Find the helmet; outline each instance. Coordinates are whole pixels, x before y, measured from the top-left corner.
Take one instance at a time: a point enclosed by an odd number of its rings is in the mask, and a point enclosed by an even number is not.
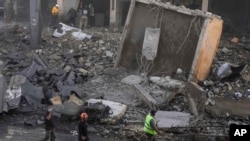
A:
[[[54,6],[59,7],[59,5],[57,4]]]
[[[88,114],[84,112],[80,115],[81,120],[82,119],[87,119],[88,118]]]

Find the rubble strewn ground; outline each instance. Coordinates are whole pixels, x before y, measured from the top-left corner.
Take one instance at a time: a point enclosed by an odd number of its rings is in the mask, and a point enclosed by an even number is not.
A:
[[[127,105],[127,110],[124,116],[115,124],[104,124],[90,123],[90,132],[94,135],[104,137],[111,137],[115,140],[135,140],[139,138],[143,138],[142,133],[143,121],[149,109],[148,105],[139,99],[137,94],[138,92],[133,85],[127,84],[121,80],[131,75],[142,75],[137,71],[132,72],[122,68],[113,68],[118,46],[121,39],[121,33],[117,32],[112,32],[105,28],[91,28],[86,31],[87,34],[92,35],[92,39],[85,39],[80,41],[73,39],[70,33],[60,38],[51,37],[54,30],[47,27],[43,27],[42,46],[40,49],[31,49],[29,45],[29,29],[28,24],[20,23],[15,26],[11,25],[5,26],[0,31],[0,63],[1,73],[6,79],[6,83],[9,84],[12,77],[20,73],[31,65],[36,55],[44,59],[47,67],[47,72],[39,72],[40,75],[34,74],[28,80],[36,86],[44,87],[49,85],[48,89],[54,90],[55,84],[61,80],[68,86],[76,86],[79,90],[78,96],[83,100],[91,98],[98,98],[118,102]],[[248,99],[250,94],[245,92],[249,87],[249,68],[250,50],[247,39],[236,43],[231,42],[232,35],[223,35],[219,48],[211,69],[211,74],[207,80],[198,83],[203,87],[207,94],[206,96],[214,100],[215,97],[222,99],[226,97],[236,101]],[[191,120],[190,126],[186,127],[174,127],[164,131],[162,135],[158,136],[159,140],[186,140],[227,140],[228,130],[229,123],[238,123],[245,124],[249,123],[249,119],[245,119],[232,117],[221,117],[208,111],[204,113],[201,118]],[[1,115],[0,124],[7,127],[12,126],[23,128],[36,128],[40,129],[43,127],[42,118],[47,106],[46,104],[31,105],[22,99],[19,107]],[[175,93],[170,101],[166,101],[166,95],[171,95],[170,87],[163,87],[149,81],[142,76],[143,86],[156,100],[160,105],[160,109],[168,111],[190,112],[188,108],[188,97],[183,93]],[[75,135],[76,129],[77,118],[70,116],[59,116],[57,119],[57,131],[71,135]],[[236,71],[234,76],[229,75],[222,80],[218,80],[215,75],[219,67],[225,62],[229,62],[236,68],[243,65],[242,71]],[[67,73],[67,77],[58,80],[59,76],[65,73],[65,72],[74,72],[72,77]],[[242,93],[242,96],[235,95],[236,91]],[[53,91],[53,95],[63,91]],[[7,132],[2,138],[6,137]],[[45,75],[46,73],[51,75]]]

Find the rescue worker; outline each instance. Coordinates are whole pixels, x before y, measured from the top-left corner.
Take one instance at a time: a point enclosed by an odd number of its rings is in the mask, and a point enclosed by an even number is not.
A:
[[[153,109],[152,109],[148,115],[146,116],[144,124],[144,131],[147,137],[148,141],[155,141],[155,138],[157,134],[160,134],[160,130],[157,127],[157,121],[156,123],[155,115],[157,111]]]
[[[57,3],[52,9],[51,11],[52,19],[50,26],[54,28],[56,28],[58,18],[59,10],[59,6]]]
[[[74,8],[70,8],[68,12],[69,22],[70,26],[71,26],[75,27],[76,25],[76,21],[77,13],[75,9]]]
[[[88,133],[88,129],[87,125],[88,127],[87,123],[88,115],[86,112],[82,112],[84,113],[81,113],[80,118],[81,120],[78,124],[78,141],[89,141]]]
[[[85,8],[85,10],[83,10],[82,15],[80,18],[79,28],[83,30],[85,30],[87,27],[88,21],[88,17],[87,16],[88,12]]]
[[[55,141],[56,136],[55,135],[55,125],[52,113],[52,111],[53,111],[50,107],[46,113],[45,120],[45,129],[46,131],[44,139],[40,140],[42,141],[46,141],[50,139],[50,141]]]
[[[94,9],[92,5],[93,4],[89,4],[89,23],[91,27],[94,26],[94,21],[95,23],[94,19],[95,20],[94,18],[95,14]]]

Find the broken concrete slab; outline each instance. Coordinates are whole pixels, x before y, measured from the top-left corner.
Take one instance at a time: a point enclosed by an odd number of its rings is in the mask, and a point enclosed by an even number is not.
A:
[[[180,89],[184,88],[185,84],[183,81],[175,80],[176,79],[171,79],[170,76],[162,77],[150,76],[149,79],[151,81],[157,85],[161,86],[168,89],[175,90],[182,90]]]
[[[61,81],[60,80],[57,84],[57,89],[59,90],[60,94],[62,97],[62,101],[68,100],[68,98],[73,90],[73,92],[75,92],[78,96],[83,97],[83,94],[80,88],[80,86],[74,85],[75,86],[71,86],[65,85],[65,87]]]
[[[85,103],[80,99],[74,94],[71,94],[69,100],[69,101],[74,103],[79,106],[81,106]]]
[[[90,103],[98,103],[100,102],[105,105],[110,107],[111,108],[111,112],[108,118],[103,119],[102,118],[101,123],[105,123],[114,124],[120,119],[123,117],[127,109],[127,106],[121,103],[116,102],[107,100],[97,99],[88,99],[87,102]]]
[[[53,105],[53,110],[57,113],[64,115],[71,116],[78,116],[79,114],[82,110],[82,107],[84,106],[80,106],[70,101],[66,101],[61,105]]]
[[[163,129],[167,129],[173,127],[184,127],[189,125],[190,118],[193,117],[188,113],[172,111],[157,111],[156,115],[155,116],[155,117],[158,122],[158,126],[159,128],[165,130]]]
[[[141,86],[137,84],[134,84],[134,88],[137,90],[137,94],[139,98],[143,101],[151,108],[153,108],[158,107],[157,102],[149,93],[150,92],[148,92]]]
[[[155,28],[155,24],[160,26],[161,32],[158,49],[156,57],[152,62],[154,64],[152,68],[148,73],[149,75],[162,76],[173,75],[179,67],[188,75],[190,81],[204,80],[209,74],[211,65],[219,44],[223,22],[219,16],[211,14],[207,14],[198,10],[193,10],[181,7],[174,6],[170,4],[157,1],[134,0],[131,4],[123,34],[116,60],[115,67],[124,67],[130,70],[135,70],[139,68],[141,63],[138,58],[141,58],[142,54],[143,37],[144,37],[146,28]],[[158,16],[159,12],[158,8],[162,8],[161,16]],[[195,25],[200,25],[198,30]]]
[[[8,110],[11,109],[13,109],[19,107],[20,102],[22,94],[21,89],[21,87],[19,86],[15,86],[17,87],[9,87],[6,91],[6,96],[5,96],[8,106]]]
[[[13,109],[19,107],[20,102],[22,94],[22,92],[21,85],[26,82],[26,77],[19,75],[14,75],[16,76],[12,76],[10,79],[9,85],[6,91],[6,93],[5,97],[8,104],[8,110]]]
[[[188,94],[189,105],[187,106],[189,106],[189,110],[195,115],[196,115],[196,113],[200,115],[203,115],[205,107],[205,103],[207,99],[206,97],[206,93],[205,93],[204,89],[197,84],[193,82],[190,82],[186,84],[184,91],[185,94]]]
[[[21,75],[14,75],[16,76],[12,76],[10,80],[9,87],[12,87],[19,86],[25,82],[26,81],[26,77],[25,77]]]
[[[62,105],[62,101],[60,96],[55,96],[50,99],[50,100],[53,105]]]
[[[39,107],[43,106],[41,104],[43,98],[44,100],[44,96],[42,88],[43,87],[35,86],[33,84],[26,80],[25,83],[21,84],[22,95],[23,95],[29,104],[35,106]]]
[[[136,84],[140,84],[141,83],[143,78],[141,76],[135,75],[132,75],[128,76],[122,79],[121,82],[125,83],[126,84],[134,86],[132,85]]]
[[[248,119],[250,114],[249,107],[250,109],[250,99],[244,99],[240,101],[239,100],[235,100],[230,98],[223,98],[223,99],[215,97],[214,99],[216,102],[216,104],[212,106],[207,106],[206,105],[205,110],[213,116],[216,117],[225,117],[223,118],[230,117],[237,117],[243,119]],[[235,110],[236,109],[238,110]]]

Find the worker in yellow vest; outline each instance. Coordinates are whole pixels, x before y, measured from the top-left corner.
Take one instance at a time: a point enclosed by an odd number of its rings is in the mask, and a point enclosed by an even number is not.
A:
[[[155,115],[157,111],[153,109],[152,109],[148,115],[146,117],[144,124],[144,132],[145,132],[147,137],[147,141],[153,141],[157,140],[155,139],[156,135],[160,134],[160,130],[158,129],[157,124],[155,117]]]
[[[51,11],[52,19],[50,26],[54,28],[56,28],[58,18],[59,10],[59,6],[57,3],[52,9]]]

